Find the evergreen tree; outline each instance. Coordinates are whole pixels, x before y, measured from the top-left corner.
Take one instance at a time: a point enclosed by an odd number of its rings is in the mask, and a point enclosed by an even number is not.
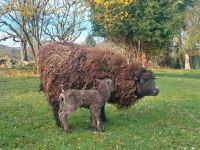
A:
[[[125,45],[127,54],[128,59],[139,58],[133,60],[141,60],[142,54],[152,54],[159,53],[161,49],[168,49],[175,35],[180,31],[183,18],[184,12],[188,5],[193,2],[189,0],[182,1],[178,0],[162,0],[158,1],[152,0],[127,0],[123,1],[117,0],[94,0],[90,3],[92,14],[91,12],[91,17],[93,25],[93,30],[96,35],[106,37],[111,40],[118,44]]]

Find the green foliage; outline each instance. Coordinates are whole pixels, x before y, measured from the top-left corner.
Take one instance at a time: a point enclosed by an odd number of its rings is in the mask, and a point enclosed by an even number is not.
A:
[[[96,40],[95,42],[94,38],[92,34],[88,34],[88,35],[86,39],[86,43],[89,47],[90,46],[94,47],[96,44]]]
[[[192,3],[191,1],[187,1],[173,0],[162,0],[158,1],[152,0],[144,0],[142,1],[131,1],[127,6],[121,7],[117,4],[113,4],[107,12],[103,12],[105,11],[104,7],[92,7],[92,13],[91,17],[93,22],[93,26],[94,32],[98,35],[108,37],[110,38],[123,37],[123,38],[119,38],[118,42],[122,41],[122,39],[125,38],[126,43],[137,43],[137,41],[141,41],[141,45],[142,45],[144,49],[153,50],[163,48],[168,48],[171,44],[173,37],[179,32],[181,27],[181,23],[184,13],[183,13],[188,5]],[[117,15],[120,15],[121,12],[124,12],[124,14],[128,14],[122,19],[112,19],[108,22],[104,21],[107,14],[111,18],[116,18]]]
[[[190,60],[190,64],[192,69],[200,69],[200,56],[192,56]]]
[[[193,53],[191,52],[199,51],[200,47],[200,46],[196,44],[200,44],[200,25],[199,21],[200,9],[200,0],[195,0],[192,6],[190,6],[187,10],[184,20],[185,28],[184,28],[186,33],[185,34],[185,41],[184,50]]]
[[[199,44],[200,44],[200,27],[199,25],[195,25],[197,26],[194,26],[190,28],[189,28],[187,32],[188,32],[186,36],[186,42],[185,49],[190,50],[190,51],[193,50],[200,50],[200,47],[196,45]]]
[[[132,36],[133,39],[137,40],[141,40],[146,44],[151,47],[151,46],[156,47],[169,47],[169,43],[170,43],[172,39],[174,34],[176,33],[180,26],[179,25],[181,19],[180,15],[178,11],[177,12],[178,6],[175,1],[171,1],[167,0],[157,1],[152,0],[150,1],[146,1],[142,3],[139,10],[138,11],[135,7],[136,12],[131,12],[131,14],[138,14],[132,20],[131,18],[130,25],[131,29],[128,33],[128,35]],[[134,10],[131,6],[130,10]]]
[[[93,130],[88,129],[89,121],[89,111],[85,109],[79,109],[69,117],[69,123],[72,128],[72,133],[66,133],[61,129],[55,127],[52,113],[47,103],[46,98],[43,93],[38,93],[39,78],[27,77],[10,77],[0,76],[0,93],[1,97],[0,114],[0,149],[57,149],[62,150],[66,149],[70,150],[79,149],[91,150],[112,149],[192,149],[198,149],[200,146],[200,118],[199,120],[200,113],[199,109],[200,105],[199,96],[200,91],[199,87],[200,83],[199,79],[200,71],[168,70],[156,70],[157,78],[157,83],[161,91],[158,97],[147,97],[140,101],[133,107],[119,112],[113,105],[106,105],[106,111],[109,121],[103,125],[106,130],[105,133],[98,133]]]

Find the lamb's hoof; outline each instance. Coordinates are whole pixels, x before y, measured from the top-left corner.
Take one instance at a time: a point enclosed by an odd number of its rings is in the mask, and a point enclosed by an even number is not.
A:
[[[67,128],[63,130],[68,133],[72,131],[71,130],[70,128]]]
[[[104,132],[103,128],[96,128],[97,131],[102,133],[103,132]]]
[[[96,125],[91,124],[89,127],[92,128],[96,129]]]
[[[87,130],[92,131],[96,131],[96,128],[92,127],[93,126],[88,126]]]
[[[67,133],[70,133],[71,132],[70,128],[69,130],[63,130]]]

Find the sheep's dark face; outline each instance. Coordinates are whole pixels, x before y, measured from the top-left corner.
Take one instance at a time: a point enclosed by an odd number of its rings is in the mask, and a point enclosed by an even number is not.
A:
[[[149,96],[157,96],[159,93],[159,89],[157,88],[154,79],[155,81],[155,77],[154,75],[151,71],[147,70],[147,71],[141,74],[140,78],[136,79],[137,81],[137,95],[138,97]]]

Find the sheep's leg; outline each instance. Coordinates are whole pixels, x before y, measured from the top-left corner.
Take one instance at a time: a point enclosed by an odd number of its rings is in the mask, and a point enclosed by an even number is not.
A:
[[[100,114],[100,107],[96,105],[92,105],[91,107],[93,116],[94,116],[96,123],[96,127],[97,131],[102,132],[103,132],[103,129],[101,125]]]
[[[59,102],[55,100],[52,100],[52,102],[50,104],[52,108],[53,113],[55,121],[56,121],[56,125],[59,127],[61,127],[60,121],[58,113],[59,107]]]
[[[42,82],[40,82],[38,92],[44,91],[44,88]]]
[[[100,114],[101,120],[102,122],[106,122],[107,120],[105,113],[105,103],[101,108],[101,113]]]

